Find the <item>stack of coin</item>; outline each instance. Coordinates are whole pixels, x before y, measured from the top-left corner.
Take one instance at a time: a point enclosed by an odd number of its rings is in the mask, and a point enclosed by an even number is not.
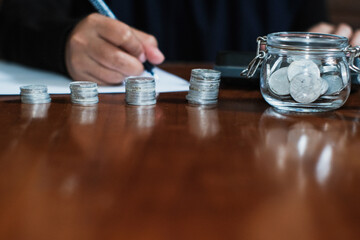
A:
[[[335,65],[321,66],[321,68],[311,60],[297,60],[299,61],[294,61],[287,67],[280,68],[272,73],[269,79],[269,87],[272,92],[280,96],[285,96],[289,95],[297,102],[307,104],[316,101],[321,95],[338,95],[347,83],[348,76],[345,72],[342,80],[339,68]]]
[[[38,104],[47,103],[51,102],[51,99],[48,93],[47,86],[43,85],[28,85],[26,86],[21,86],[20,89],[21,99],[22,103],[31,104]]]
[[[156,104],[155,78],[151,77],[128,77],[125,81],[126,96],[125,97],[126,103],[130,105],[152,105]]]
[[[98,93],[98,88],[96,83],[87,81],[77,81],[79,82],[74,82],[70,83],[71,99],[72,103],[86,106],[87,105],[91,105],[96,104],[99,102]]]
[[[220,83],[221,72],[215,70],[207,69],[193,69],[191,73],[189,92],[186,98],[190,104],[198,104],[202,105],[215,104],[217,103]]]

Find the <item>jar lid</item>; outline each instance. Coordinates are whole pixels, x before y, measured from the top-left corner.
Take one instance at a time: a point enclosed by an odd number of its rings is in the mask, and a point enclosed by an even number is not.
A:
[[[309,51],[326,51],[333,52],[342,51],[349,46],[348,38],[336,35],[304,32],[278,32],[267,35],[267,46],[271,48],[277,48],[286,50]]]

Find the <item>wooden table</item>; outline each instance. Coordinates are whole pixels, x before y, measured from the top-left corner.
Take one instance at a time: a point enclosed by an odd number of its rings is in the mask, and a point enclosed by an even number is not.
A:
[[[249,240],[274,239],[278,240],[311,239],[360,239],[360,94],[356,87],[345,106],[338,111],[315,115],[280,114],[269,107],[262,98],[258,89],[221,89],[218,107],[210,108],[189,106],[185,99],[186,93],[172,93],[160,94],[156,106],[140,107],[127,106],[124,102],[124,94],[100,94],[100,103],[93,107],[82,107],[70,104],[69,96],[52,96],[53,103],[41,106],[21,104],[18,96],[0,96],[0,239],[72,240],[127,239],[234,239]],[[188,79],[191,69],[199,65],[169,64],[163,68]]]

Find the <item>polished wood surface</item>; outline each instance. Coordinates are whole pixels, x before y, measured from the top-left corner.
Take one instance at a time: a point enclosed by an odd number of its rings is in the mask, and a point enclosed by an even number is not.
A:
[[[278,113],[267,105],[256,88],[225,88],[220,91],[218,106],[212,108],[189,106],[185,99],[186,93],[160,93],[156,106],[140,107],[127,106],[124,102],[124,94],[100,94],[100,103],[93,107],[72,106],[68,95],[52,95],[53,103],[46,105],[33,105],[21,104],[18,96],[1,96],[0,102],[0,239],[53,239],[95,240],[106,239],[232,239],[250,240],[273,239],[278,240],[359,239],[360,235],[360,92],[355,87],[345,107],[331,113],[306,115]],[[191,69],[200,65],[168,64],[163,68],[188,79]]]

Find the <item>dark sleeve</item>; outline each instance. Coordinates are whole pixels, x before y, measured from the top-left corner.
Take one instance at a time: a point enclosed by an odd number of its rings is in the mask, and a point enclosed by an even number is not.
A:
[[[87,3],[87,1],[79,0],[8,0],[4,0],[0,12],[0,57],[3,59],[20,63],[33,67],[45,69],[67,75],[64,56],[66,40],[69,33],[79,20],[91,11],[91,7]],[[85,7],[79,9],[79,4],[85,4]],[[88,11],[81,10],[86,8]],[[76,1],[76,4],[72,3]]]
[[[291,28],[291,31],[306,31],[311,27],[316,24],[320,22],[327,22],[329,21],[327,5],[325,0],[303,0],[305,1],[301,1],[300,7],[299,7],[294,20],[293,24]]]

